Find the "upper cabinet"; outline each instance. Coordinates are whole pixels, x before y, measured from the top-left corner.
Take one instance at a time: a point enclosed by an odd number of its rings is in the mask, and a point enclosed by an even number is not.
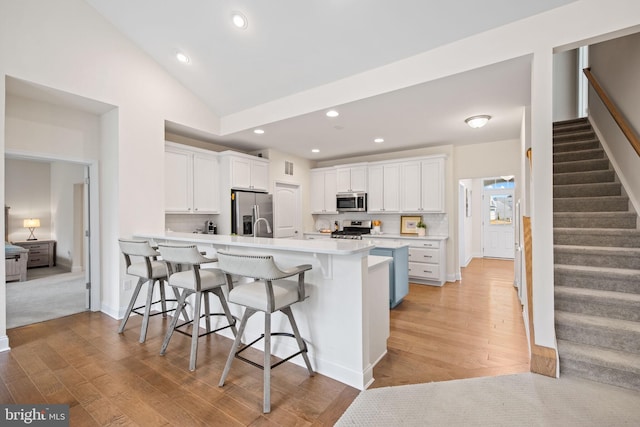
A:
[[[223,152],[222,161],[225,165],[224,170],[228,170],[230,174],[230,187],[234,189],[240,189],[254,191],[263,191],[267,192],[269,189],[269,160],[239,153]]]
[[[418,213],[425,212],[444,212],[444,198],[445,184],[444,169],[445,161],[444,156],[438,156],[408,161],[401,164],[400,190],[401,212],[414,212]]]
[[[170,213],[191,213],[214,214],[220,212],[219,185],[219,170],[217,153],[209,152],[178,144],[166,143],[165,148],[165,212]]]
[[[333,214],[337,213],[336,204],[337,182],[337,173],[334,168],[322,169],[312,169],[310,177],[311,185],[311,209],[313,214]]]
[[[385,213],[400,212],[400,163],[384,163],[382,164],[369,164],[368,169],[368,186],[369,190],[367,196],[368,212]]]
[[[348,166],[350,167],[343,166],[337,167],[337,192],[367,192],[367,165]]]

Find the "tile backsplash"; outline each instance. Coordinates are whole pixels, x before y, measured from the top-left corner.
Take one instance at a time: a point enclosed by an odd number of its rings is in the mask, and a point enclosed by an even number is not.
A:
[[[217,224],[218,215],[194,214],[165,214],[165,230],[168,231],[193,233],[191,232],[203,232],[205,229],[205,221],[212,221]]]
[[[401,215],[387,214],[354,213],[352,214],[322,215],[313,215],[316,226],[315,230],[308,231],[317,231],[318,226],[323,226],[328,224],[329,228],[333,229],[335,220],[341,224],[343,220],[381,220],[381,232],[388,234],[400,234],[401,222]],[[421,215],[425,224],[427,225],[427,235],[448,236],[449,232],[448,216],[444,213],[426,213]],[[419,215],[414,215],[406,214],[412,216],[421,216]]]

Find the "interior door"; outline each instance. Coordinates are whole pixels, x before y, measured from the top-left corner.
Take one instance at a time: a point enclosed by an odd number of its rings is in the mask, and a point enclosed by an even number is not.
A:
[[[483,193],[483,219],[484,257],[513,259],[515,246],[514,243],[514,193],[513,189],[499,189],[489,190],[485,189]]]
[[[276,183],[275,190],[275,216],[274,237],[281,238],[293,238],[302,237],[301,228],[300,199],[299,190],[299,186],[290,184],[280,183]]]

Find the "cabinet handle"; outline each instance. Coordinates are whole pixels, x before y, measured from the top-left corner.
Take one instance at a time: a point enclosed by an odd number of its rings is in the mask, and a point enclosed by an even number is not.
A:
[[[433,257],[429,255],[425,255],[422,257],[427,258],[431,258]]]
[[[197,211],[198,209],[199,208],[194,208],[194,211]]]
[[[432,273],[432,271],[426,270],[423,271],[426,273]]]

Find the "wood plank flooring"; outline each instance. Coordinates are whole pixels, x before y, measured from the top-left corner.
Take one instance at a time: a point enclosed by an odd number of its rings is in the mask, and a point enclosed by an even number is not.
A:
[[[272,413],[262,414],[262,371],[236,360],[225,386],[220,389],[217,384],[232,341],[216,335],[201,339],[196,372],[188,372],[189,338],[175,333],[165,357],[157,355],[168,320],[155,317],[151,320],[147,341],[143,344],[138,343],[140,320],[138,316],[131,318],[124,334],[116,334],[118,322],[103,314],[87,312],[59,319],[8,330],[12,351],[0,353],[0,403],[65,403],[70,405],[71,426],[137,425],[152,426],[333,425],[358,394],[357,390],[321,375],[309,377],[305,369],[289,363],[283,364],[272,372]],[[529,371],[528,353],[520,307],[512,285],[513,262],[477,259],[463,270],[463,280],[439,288],[411,284],[408,298],[392,312],[392,327],[388,353],[375,369],[376,387]]]

